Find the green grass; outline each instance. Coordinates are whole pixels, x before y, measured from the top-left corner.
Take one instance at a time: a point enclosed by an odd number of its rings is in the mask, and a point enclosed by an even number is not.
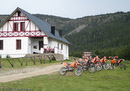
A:
[[[10,82],[4,83],[0,83],[0,87],[19,88],[33,88],[34,90],[35,91],[130,91],[130,61],[125,61],[127,62],[123,62],[126,64],[127,68],[126,70],[122,70],[118,67],[114,70],[103,70],[99,72],[94,73],[92,74],[87,71],[84,71],[83,75],[79,77],[75,76],[73,72],[69,72],[64,76],[60,76],[58,73],[58,72],[51,74],[47,75],[43,75],[35,77],[28,78],[21,80]]]

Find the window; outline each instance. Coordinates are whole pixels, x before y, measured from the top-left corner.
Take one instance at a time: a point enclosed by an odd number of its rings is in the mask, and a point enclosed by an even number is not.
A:
[[[22,15],[21,14],[20,10],[18,13],[18,16]]]
[[[42,31],[40,30],[39,30],[40,32]]]
[[[22,49],[21,48],[21,40],[16,40],[16,50]]]
[[[59,42],[57,46],[58,48],[59,50]]]
[[[37,49],[37,45],[35,45],[34,44],[33,49]]]
[[[3,50],[3,40],[0,40],[0,50]]]
[[[63,44],[61,44],[61,50],[63,50]]]
[[[13,31],[16,31],[14,32],[18,31],[18,23],[14,23],[13,26]]]
[[[20,31],[25,31],[25,22],[21,22],[20,25]]]

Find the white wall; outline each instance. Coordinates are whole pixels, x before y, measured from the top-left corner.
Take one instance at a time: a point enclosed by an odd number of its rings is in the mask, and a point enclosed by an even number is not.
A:
[[[29,38],[30,43],[31,47],[31,54],[34,52],[41,53],[41,50],[39,50],[39,41],[43,41],[43,38]],[[37,47],[35,50],[34,46],[38,46]]]
[[[22,57],[26,55],[24,54],[28,54],[28,37],[11,37],[9,38],[0,38],[0,40],[3,40],[3,50],[0,50],[0,55],[3,57],[7,57],[5,56],[10,55],[12,57]],[[21,49],[20,50],[16,50],[16,40],[18,40],[16,39],[21,40]]]
[[[62,54],[63,54],[64,58],[65,59],[69,59],[69,51],[68,47],[69,49],[68,44],[66,44],[60,41],[55,40],[51,38],[49,38],[48,47],[53,48],[55,48],[55,53]],[[63,50],[61,49],[61,45],[63,45]],[[59,49],[58,46],[58,42],[59,44]]]

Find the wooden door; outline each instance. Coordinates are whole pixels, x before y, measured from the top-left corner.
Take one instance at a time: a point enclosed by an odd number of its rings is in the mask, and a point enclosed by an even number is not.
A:
[[[39,41],[39,51],[42,47],[43,49],[43,41]]]

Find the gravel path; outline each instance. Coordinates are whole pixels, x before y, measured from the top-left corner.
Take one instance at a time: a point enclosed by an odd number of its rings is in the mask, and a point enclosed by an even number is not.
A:
[[[36,76],[41,75],[48,74],[59,71],[59,69],[64,65],[61,64],[57,64],[59,65],[54,65],[43,67],[31,67],[20,69],[8,70],[10,71],[6,70],[8,71],[4,71],[0,70],[0,82],[6,82],[18,80],[25,78]]]

